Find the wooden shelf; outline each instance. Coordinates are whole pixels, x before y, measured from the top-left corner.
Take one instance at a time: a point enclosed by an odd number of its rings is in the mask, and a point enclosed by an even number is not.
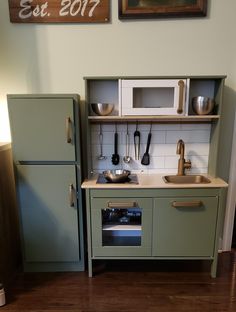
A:
[[[96,123],[97,122],[134,122],[138,121],[143,122],[147,122],[168,123],[172,123],[181,122],[186,123],[191,122],[198,122],[196,123],[203,122],[201,123],[207,122],[211,122],[220,118],[220,116],[218,115],[196,115],[182,116],[178,116],[172,115],[174,116],[89,116],[88,119],[92,122]]]

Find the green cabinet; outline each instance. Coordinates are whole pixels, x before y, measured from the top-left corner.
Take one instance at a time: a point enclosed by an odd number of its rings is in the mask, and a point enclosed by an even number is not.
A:
[[[93,260],[100,259],[180,259],[186,259],[211,260],[211,273],[212,277],[216,277],[219,234],[222,226],[223,214],[221,188],[165,189],[87,189],[87,202],[88,254],[88,262],[89,276],[93,275]],[[127,235],[132,236],[125,231],[126,225],[130,231],[133,225],[138,226],[143,231],[139,233],[135,233],[135,226],[133,229],[134,236],[131,241]],[[141,218],[132,219],[137,213],[140,213]],[[105,232],[109,229],[109,233]]]
[[[152,252],[153,256],[177,256],[187,257],[191,256],[196,257],[213,257],[215,241],[215,232],[217,219],[218,201],[218,197],[179,197],[175,198],[154,198],[153,221],[154,226],[153,229],[153,245]]]
[[[8,95],[8,103],[12,140],[13,155],[16,171],[16,180],[21,226],[22,248],[24,271],[79,271],[84,270],[83,224],[82,205],[80,149],[79,104],[77,95]]]

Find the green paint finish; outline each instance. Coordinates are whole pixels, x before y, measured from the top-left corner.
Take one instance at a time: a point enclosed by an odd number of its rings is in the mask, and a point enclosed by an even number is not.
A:
[[[24,258],[25,262],[76,262],[80,261],[79,245],[78,222],[78,218],[76,198],[74,207],[70,207],[69,200],[69,185],[73,184],[76,189],[76,168],[72,165],[17,165],[18,181],[18,193],[24,248]]]
[[[82,204],[83,200],[80,186],[82,177],[80,163],[81,158],[80,135],[80,117],[79,96],[75,94],[27,94],[19,95],[8,95],[8,102],[14,160],[16,167],[16,174],[18,199],[21,221],[22,245],[22,251],[24,259],[24,270],[34,272],[41,271],[79,271],[84,270],[84,253]],[[75,204],[72,208],[69,203],[69,184],[74,184],[74,200]],[[66,121],[69,117],[71,121],[70,134],[71,142],[67,143],[67,133]]]
[[[151,198],[128,198],[130,199],[122,198],[102,198],[91,198],[91,215],[92,249],[92,256],[115,256],[128,256],[132,257],[139,256],[151,256],[151,248],[152,226],[152,208],[153,202]],[[102,241],[102,217],[101,213],[102,209],[107,208],[108,201],[115,202],[137,202],[137,207],[141,208],[142,212],[142,229],[141,246],[103,246]]]
[[[138,197],[136,198],[143,197],[176,197],[184,196],[189,197],[196,196],[200,197],[211,196],[218,196],[220,192],[220,188],[179,188],[173,189],[168,187],[168,184],[166,184],[166,188],[158,189],[123,189],[117,188],[119,189],[91,189],[90,192],[91,196],[100,198],[104,197],[117,197],[121,198],[123,197],[127,198],[132,197]]]
[[[56,98],[25,97],[8,97],[8,104],[10,121],[13,146],[13,152],[15,161],[75,161],[75,143],[74,110],[74,102],[73,98]],[[66,118],[71,118],[72,134],[72,142],[67,144],[66,125]]]
[[[182,207],[176,208],[172,207],[173,198],[157,198],[154,200],[153,221],[154,226],[153,227],[153,256],[180,256],[184,257],[193,256],[205,256],[207,257],[214,256],[215,238],[215,234],[217,221],[218,207],[218,197],[203,197],[201,200],[202,204],[198,207]],[[194,197],[188,198],[184,197],[174,198],[174,200],[178,202],[187,202],[199,200],[199,198]]]
[[[218,242],[223,219],[223,192],[221,188],[209,189],[195,189],[131,189],[86,189],[87,199],[88,244],[88,273],[90,277],[93,275],[93,261],[96,259],[162,259],[203,259],[211,261],[211,276],[216,278],[217,270]],[[102,246],[102,231],[101,210],[107,207],[108,201],[119,202],[135,201],[142,203],[143,211],[145,218],[145,227],[143,243],[141,247]],[[194,201],[202,201],[201,207],[183,207],[175,208],[171,206],[173,201],[189,202]]]

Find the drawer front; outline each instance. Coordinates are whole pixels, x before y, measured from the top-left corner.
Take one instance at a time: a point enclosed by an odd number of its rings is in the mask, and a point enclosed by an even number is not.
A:
[[[92,247],[92,256],[107,256],[111,257],[124,256],[128,257],[143,256],[150,256],[151,254],[152,217],[152,198],[126,198],[91,198],[91,225]]]
[[[217,218],[218,204],[218,197],[180,197],[178,198],[155,198],[154,202],[153,219],[153,242],[152,255],[155,256],[191,257],[209,257],[213,256],[215,241],[215,234]]]

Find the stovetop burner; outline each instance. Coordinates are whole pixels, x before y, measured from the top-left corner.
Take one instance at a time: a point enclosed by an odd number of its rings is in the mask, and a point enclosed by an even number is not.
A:
[[[130,174],[126,182],[122,182],[121,184],[139,184],[137,175],[135,174]],[[103,175],[104,174],[99,174],[98,179],[97,178],[96,184],[118,184],[116,183],[107,181]]]

